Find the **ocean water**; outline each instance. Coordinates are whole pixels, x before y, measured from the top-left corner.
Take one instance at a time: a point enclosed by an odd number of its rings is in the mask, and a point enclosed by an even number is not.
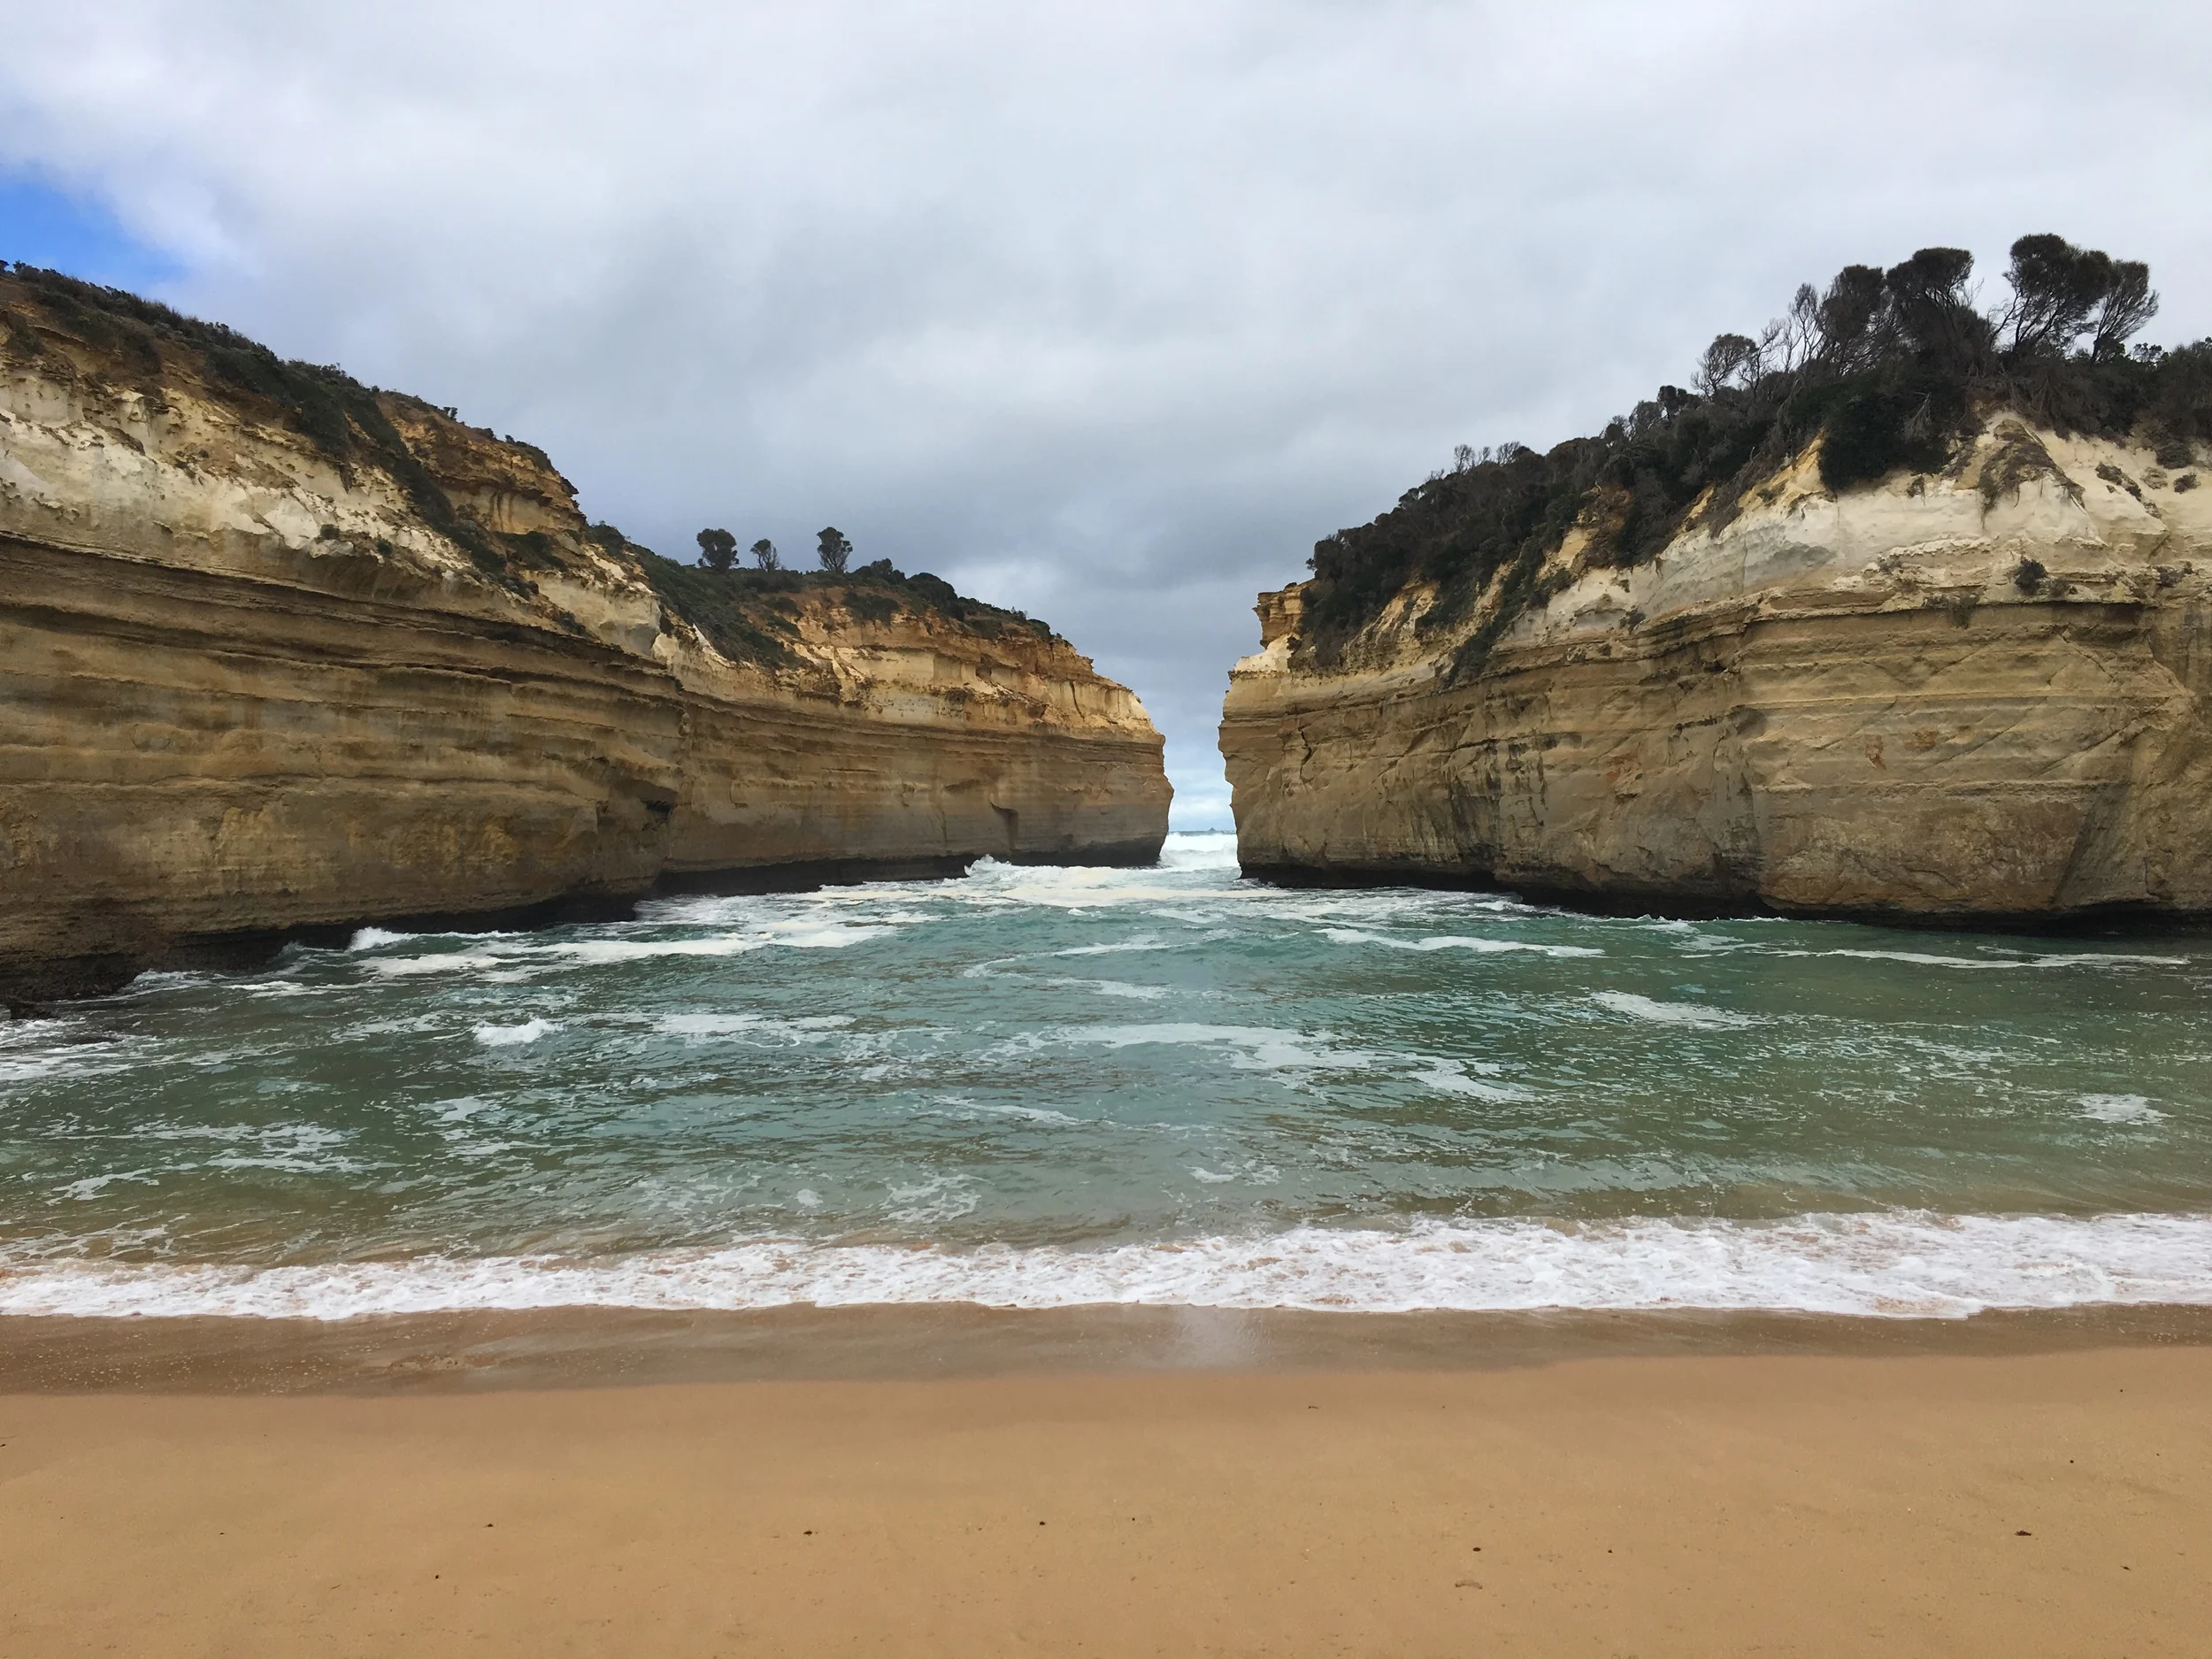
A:
[[[1029,1308],[1124,1302],[1340,1310],[1751,1308],[1918,1316],[2100,1302],[2212,1302],[2212,933],[2038,937],[1887,931],[1848,924],[1598,918],[1473,893],[1279,890],[1240,880],[1230,836],[1184,835],[1150,871],[981,865],[962,880],[653,902],[634,921],[526,933],[359,934],[347,949],[292,949],[261,972],[155,975],[55,1017],[0,1023],[0,1313],[309,1315],[574,1305],[720,1309],[948,1300]]]

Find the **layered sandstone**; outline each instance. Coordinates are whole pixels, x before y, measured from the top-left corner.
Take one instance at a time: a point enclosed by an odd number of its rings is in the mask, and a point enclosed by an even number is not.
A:
[[[1940,476],[1903,474],[1839,495],[1822,488],[1816,449],[1749,492],[1730,522],[1681,532],[1655,560],[1631,569],[1593,567],[1587,523],[1550,556],[1539,595],[1471,667],[1453,672],[1455,651],[1487,618],[1481,609],[1444,631],[1417,627],[1434,592],[1409,588],[1325,669],[1301,645],[1300,588],[1262,597],[1263,649],[1233,668],[1222,728],[1243,863],[1250,872],[1326,880],[1373,876],[1492,884],[1653,908],[1978,920],[2212,910],[2212,497],[2191,467],[2159,466],[2149,449],[2043,431],[1999,411]]]
[[[626,902],[665,881],[954,868],[973,859],[1148,862],[1166,832],[1162,741],[1136,698],[1043,627],[983,606],[934,606],[896,577],[749,592],[753,621],[734,636],[670,599],[665,566],[585,517],[545,457],[414,400],[301,374],[166,314],[0,275],[0,990],[20,998],[112,984],[142,966],[260,944],[286,930],[430,915],[473,916]]]

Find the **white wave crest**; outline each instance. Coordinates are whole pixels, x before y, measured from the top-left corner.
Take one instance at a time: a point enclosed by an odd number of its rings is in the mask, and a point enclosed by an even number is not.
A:
[[[546,955],[584,965],[602,965],[666,957],[727,957],[765,948],[770,940],[728,935],[702,939],[644,941],[607,940],[577,941],[533,949],[532,955]]]
[[[367,959],[363,965],[380,976],[395,977],[568,966],[599,967],[661,958],[726,958],[778,946],[810,949],[840,949],[896,932],[892,925],[851,925],[801,918],[770,922],[747,933],[726,933],[691,938],[598,938],[546,943],[514,942],[494,951],[477,949]]]
[[[2164,1121],[2165,1114],[2154,1108],[2144,1095],[2126,1094],[2092,1094],[2080,1096],[2078,1102],[2082,1117],[2107,1124],[2151,1125]]]
[[[695,1039],[748,1036],[804,1042],[820,1042],[830,1033],[855,1024],[855,1017],[844,1015],[816,1016],[784,1020],[759,1015],[697,1013],[658,1016],[653,1027],[662,1033]]]
[[[1700,1005],[1663,1002],[1630,993],[1617,992],[1594,992],[1588,1000],[1616,1012],[1654,1023],[1705,1029],[1727,1029],[1745,1027],[1757,1023],[1754,1017]]]
[[[479,1024],[473,1029],[474,1039],[484,1046],[496,1048],[518,1046],[531,1043],[557,1029],[557,1025],[542,1018],[534,1017],[517,1025]]]
[[[114,1038],[95,1041],[88,1029],[70,1020],[23,1018],[0,1022],[0,1084],[36,1081],[53,1077],[81,1079],[127,1071],[154,1045],[144,1038]]]
[[[469,972],[496,968],[502,965],[502,957],[482,952],[461,951],[373,960],[364,964],[373,973],[388,977],[408,977],[433,973]]]
[[[1155,933],[1143,933],[1125,941],[1063,949],[1048,953],[1055,956],[1071,957],[1094,955],[1159,951],[1178,949],[1178,945],[1164,941]]]
[[[1513,1085],[1489,1081],[1465,1074],[1472,1063],[1448,1059],[1438,1059],[1426,1070],[1415,1074],[1412,1080],[1443,1093],[1470,1098],[1504,1102],[1526,1101],[1533,1097],[1528,1090]],[[1475,1069],[1494,1071],[1497,1068],[1477,1065]]]
[[[1987,946],[1981,948],[1991,954],[1974,956],[1893,949],[1834,948],[1821,949],[1780,947],[1725,938],[1700,936],[1693,954],[1722,955],[1741,952],[1793,958],[1829,957],[1890,962],[1979,971],[2097,966],[2188,966],[2191,957],[2114,952],[2072,952],[2041,955]]]
[[[1356,1071],[1374,1069],[1384,1064],[1384,1057],[1366,1051],[1337,1048],[1325,1033],[1311,1034],[1270,1028],[1240,1027],[1179,1022],[1159,1024],[1069,1027],[1057,1033],[1061,1042],[1118,1048],[1150,1045],[1210,1048],[1226,1055],[1233,1070],[1269,1071]]]
[[[1234,871],[1240,868],[1236,834],[1232,831],[1174,832],[1166,838],[1158,860],[1160,869],[1177,871]]]
[[[411,941],[414,935],[378,927],[371,926],[356,930],[347,948],[351,952],[365,951]]]
[[[2170,956],[2104,952],[2056,954],[2029,958],[2028,965],[2044,967],[2131,965],[2142,966],[2187,966],[2193,958]]]
[[[898,930],[890,925],[855,926],[837,923],[821,924],[795,922],[771,924],[765,942],[803,949],[842,949],[893,933]]]
[[[1164,999],[1168,994],[1167,987],[1139,985],[1123,981],[1068,978],[1049,978],[1041,982],[1056,988],[1087,989],[1098,995],[1123,999],[1151,1002]]]
[[[2054,1309],[2088,1304],[2212,1304],[2212,1215],[2121,1215],[2080,1217],[1882,1213],[1811,1215],[1773,1223],[1642,1220],[1564,1226],[1526,1221],[1425,1225],[1401,1231],[1301,1227],[1278,1234],[1087,1249],[987,1248],[968,1251],[755,1238],[726,1248],[583,1261],[553,1257],[440,1258],[268,1268],[39,1261],[0,1271],[0,1314],[343,1318],[365,1315],[587,1306],[696,1310],[956,1302],[1033,1309],[1124,1304],[1353,1311],[1765,1310],[1869,1317],[1961,1317],[1988,1309]],[[933,1210],[958,1205],[958,1188],[926,1181],[892,1196]]]
[[[1417,939],[1401,939],[1351,929],[1325,929],[1325,937],[1336,943],[1366,943],[1409,951],[1428,952],[1444,949],[1463,949],[1480,954],[1531,953],[1562,958],[1601,956],[1606,953],[1601,949],[1464,935],[1438,935]]]

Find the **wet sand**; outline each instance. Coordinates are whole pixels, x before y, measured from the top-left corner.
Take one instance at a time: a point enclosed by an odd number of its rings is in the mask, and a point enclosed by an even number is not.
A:
[[[2066,1310],[1989,1311],[1967,1319],[1855,1318],[1775,1311],[1332,1313],[1134,1305],[1018,1310],[944,1303],[684,1312],[580,1308],[373,1316],[331,1321],[227,1317],[0,1317],[0,1394],[81,1391],[313,1393],[434,1392],[728,1381],[916,1379],[1029,1374],[1217,1371],[1489,1370],[1594,1358],[1716,1356],[1985,1356],[2136,1346],[2212,1345],[2212,1307],[2091,1305]]]
[[[610,1384],[580,1371],[556,1388],[463,1381],[483,1369],[405,1365],[373,1388],[334,1363],[314,1392],[195,1392],[111,1368],[110,1392],[28,1392],[19,1341],[0,1408],[0,1651],[20,1659],[64,1655],[2199,1655],[2212,1620],[2212,1348],[2142,1329],[2105,1347],[2092,1326],[2033,1341],[1962,1335],[1916,1344],[1829,1325],[1826,1350],[1526,1352],[1494,1365],[1370,1363],[1318,1354],[1306,1368],[1118,1367],[971,1365],[960,1375]]]

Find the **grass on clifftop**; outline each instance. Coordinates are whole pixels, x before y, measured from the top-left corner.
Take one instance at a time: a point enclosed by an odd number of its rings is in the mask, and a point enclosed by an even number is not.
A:
[[[59,330],[84,342],[125,385],[157,396],[163,388],[163,348],[194,360],[209,388],[257,404],[312,444],[346,476],[363,465],[380,469],[399,485],[423,519],[462,549],[483,575],[518,590],[524,585],[511,566],[511,552],[456,507],[378,404],[379,388],[365,386],[339,368],[280,358],[268,348],[222,325],[194,319],[124,290],[101,287],[58,273],[17,264],[0,276],[0,299],[12,300],[4,313],[8,349],[19,359],[36,360],[47,350],[26,311],[39,314]]]
[[[1837,492],[1903,470],[1939,472],[1992,409],[2008,406],[2060,431],[2142,441],[2157,449],[2162,465],[2188,466],[2193,442],[2212,438],[2212,340],[2172,349],[2127,343],[2157,310],[2147,267],[2039,234],[2013,244],[2006,303],[1985,312],[1972,303],[1970,254],[1931,248],[1889,269],[1847,265],[1824,290],[1801,286],[1787,312],[1754,337],[1723,334],[1707,349],[1691,390],[1670,385],[1593,437],[1571,440],[1542,455],[1513,442],[1481,453],[1462,447],[1451,469],[1432,475],[1375,520],[1317,541],[1310,565],[1300,656],[1319,668],[1335,666],[1349,641],[1411,582],[1436,584],[1440,598],[1418,626],[1434,633],[1460,624],[1494,585],[1499,603],[1456,655],[1455,672],[1475,671],[1512,620],[1545,595],[1539,572],[1579,518],[1592,530],[1591,561],[1624,567],[1645,563],[1690,522],[1717,528],[1735,516],[1744,491],[1821,438],[1821,481]]]

